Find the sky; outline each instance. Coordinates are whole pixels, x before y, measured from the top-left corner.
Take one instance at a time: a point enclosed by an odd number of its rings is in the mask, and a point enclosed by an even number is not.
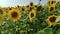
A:
[[[18,5],[23,6],[24,5],[28,5],[31,1],[35,3],[33,4],[38,4],[39,2],[39,0],[0,0],[0,7],[7,7],[12,6],[13,7]],[[43,5],[47,3],[49,1],[47,0],[42,0],[40,3]],[[56,0],[58,1],[60,0]]]

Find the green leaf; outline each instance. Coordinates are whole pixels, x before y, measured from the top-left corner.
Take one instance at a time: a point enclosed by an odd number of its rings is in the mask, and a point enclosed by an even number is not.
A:
[[[56,22],[60,21],[60,16],[58,16],[56,20]]]
[[[50,28],[44,28],[44,29],[37,32],[37,34],[52,34],[52,29]]]
[[[27,31],[23,30],[22,31],[21,29],[20,34],[27,34]]]
[[[60,16],[58,16],[56,20],[56,23],[60,23]]]
[[[56,34],[60,34],[60,30],[59,28],[56,32]]]
[[[53,34],[52,31],[52,29],[50,28],[48,28],[44,30],[45,32],[45,34]]]

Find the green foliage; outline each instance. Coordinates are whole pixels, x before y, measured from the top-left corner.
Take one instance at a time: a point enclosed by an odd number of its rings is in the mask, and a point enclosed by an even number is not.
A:
[[[0,24],[0,34],[60,34],[60,5],[58,5],[60,4],[56,5],[55,10],[54,12],[50,12],[49,14],[48,10],[49,10],[47,6],[44,5],[44,6],[40,13],[37,11],[35,12],[37,13],[35,19],[34,17],[31,23],[28,16],[28,15],[31,10],[23,11],[21,11],[21,19],[15,22],[13,22],[8,19],[7,18],[7,14],[4,18],[4,23]],[[57,15],[58,16],[56,20],[56,24],[53,26],[48,26],[47,22],[46,21],[47,17],[52,15]],[[36,10],[38,9],[36,8],[40,5],[37,5],[32,8]],[[7,9],[6,13],[8,11]],[[56,25],[59,24],[58,26]],[[40,0],[40,1],[41,1],[42,0]],[[30,8],[29,7],[29,9],[30,9]]]

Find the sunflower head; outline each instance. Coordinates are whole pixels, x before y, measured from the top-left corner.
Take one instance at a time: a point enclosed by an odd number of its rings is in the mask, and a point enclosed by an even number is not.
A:
[[[56,3],[56,1],[51,1],[51,5],[52,4]]]
[[[34,6],[34,3],[32,2],[31,1],[29,6],[32,7]]]
[[[12,10],[12,8],[9,8],[9,10]]]
[[[22,7],[18,5],[13,8],[16,9],[17,9],[21,11],[21,9]]]
[[[19,19],[21,16],[19,10],[13,9],[8,12],[8,17],[10,20],[15,22],[15,21],[19,20]]]
[[[56,20],[57,16],[53,15],[51,17],[50,15],[47,19],[48,25],[50,26],[54,25]]]
[[[33,8],[30,7],[29,9],[31,12]]]
[[[5,16],[6,15],[6,11],[2,8],[0,8],[0,14],[1,16]]]
[[[24,6],[22,6],[22,11],[25,11],[26,9],[26,7]]]
[[[38,6],[36,10],[39,12],[42,10],[42,6],[40,6],[42,5]]]
[[[25,6],[28,8],[29,8],[29,5]]]
[[[17,4],[17,9],[20,9],[22,7],[18,5]]]
[[[29,6],[28,4],[26,7],[27,12],[28,11],[30,7]]]
[[[32,19],[35,18],[36,14],[36,12],[37,11],[33,10],[31,12],[30,11],[28,15],[30,20],[32,23]]]
[[[18,8],[21,6],[17,5]]]
[[[8,11],[11,10],[13,9],[10,7],[8,7]]]
[[[54,7],[52,7],[51,6],[50,11],[53,11],[54,9]]]
[[[33,6],[36,7],[38,7],[38,5]]]
[[[59,4],[60,4],[60,0],[59,2],[56,3]]]
[[[55,6],[56,2],[55,0],[50,0],[52,1],[48,1],[48,6]]]
[[[52,12],[56,9],[55,8],[54,6],[50,6],[48,11],[51,12]]]

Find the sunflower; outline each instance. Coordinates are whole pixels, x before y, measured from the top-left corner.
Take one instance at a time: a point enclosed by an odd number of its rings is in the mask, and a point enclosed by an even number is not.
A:
[[[35,8],[39,6],[37,5],[34,6]]]
[[[1,16],[5,16],[6,15],[6,11],[2,8],[0,8],[0,14]]]
[[[8,10],[12,10],[12,8],[10,7],[8,7]]]
[[[32,19],[35,18],[36,14],[36,12],[37,11],[33,10],[31,12],[30,11],[28,15],[30,20],[32,23]]]
[[[29,10],[30,6],[29,8],[29,4],[28,6],[27,4],[26,9]]]
[[[19,20],[20,16],[21,17],[20,13],[18,9],[13,9],[8,12],[8,17],[11,21],[15,22],[15,21]]]
[[[48,1],[48,6],[55,6],[56,2],[55,0],[52,0]]]
[[[51,12],[53,12],[55,10],[55,6],[50,6],[48,11]]]
[[[42,5],[38,6],[36,10],[39,12],[42,10],[42,6],[40,6]]]
[[[14,8],[21,10],[21,6],[17,5],[18,6]]]
[[[21,10],[23,11],[26,11],[26,7],[24,6],[23,5]]]
[[[18,8],[21,6],[17,5]]]
[[[25,6],[28,8],[29,8],[29,5]]]
[[[32,2],[30,2],[29,7],[34,7],[34,3]]]
[[[56,3],[59,4],[60,4],[60,0],[59,2]]]
[[[47,19],[48,25],[50,26],[54,25],[56,20],[57,16],[53,15],[51,17],[50,15]]]
[[[0,24],[4,23],[3,22],[3,16],[0,15]]]

